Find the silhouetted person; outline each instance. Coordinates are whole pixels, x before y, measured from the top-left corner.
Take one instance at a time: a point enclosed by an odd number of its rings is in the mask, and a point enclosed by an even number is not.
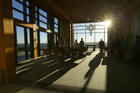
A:
[[[100,52],[103,52],[103,50],[105,47],[104,41],[101,39],[98,44],[99,44]]]
[[[77,54],[79,45],[78,44],[77,40],[75,40],[74,45],[74,51],[76,52],[76,56]]]
[[[82,48],[84,47],[84,43],[83,38],[81,38],[80,45],[81,49]]]

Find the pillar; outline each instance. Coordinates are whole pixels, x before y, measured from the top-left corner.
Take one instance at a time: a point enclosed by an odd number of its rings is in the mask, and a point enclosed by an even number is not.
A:
[[[16,68],[15,49],[14,34],[14,25],[12,17],[12,10],[11,3],[12,5],[12,0],[0,0],[0,82],[7,82],[15,78],[16,74]]]

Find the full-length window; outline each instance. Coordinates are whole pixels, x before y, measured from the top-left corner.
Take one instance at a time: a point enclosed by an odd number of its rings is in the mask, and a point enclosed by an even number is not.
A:
[[[29,28],[15,24],[15,35],[16,43],[15,41],[16,46],[17,62],[17,63],[21,63],[19,62],[24,61],[28,59],[33,58],[33,49],[32,34],[32,30]],[[32,23],[32,19],[31,6],[30,2],[27,0],[12,0],[12,14],[14,19],[22,21],[26,23]]]
[[[46,11],[45,11],[40,8],[39,9],[36,5],[35,9],[36,13],[35,11],[36,25],[39,25],[37,26],[41,27],[45,29],[50,29],[50,24],[49,26],[50,22],[50,19],[47,17],[49,17]],[[38,56],[40,56],[44,55],[43,51],[48,49],[48,33],[46,32],[44,32],[40,30],[38,31],[37,32],[37,44]]]
[[[17,58],[17,63],[19,63],[28,59],[33,58],[33,55],[31,55],[33,51],[32,48],[32,41],[31,37],[32,33],[31,35],[31,29],[16,25],[15,27],[16,39],[16,44]]]
[[[31,0],[12,0],[12,14],[15,24],[14,23],[15,35],[15,41],[16,49],[17,61],[18,63],[34,57],[35,52],[34,49],[33,39],[35,35],[33,33],[34,27],[32,27],[33,23],[34,23],[33,20],[34,18],[32,17],[35,17],[35,22],[37,29],[36,28],[37,36],[37,50],[38,56],[44,55],[43,50],[48,50],[46,49],[56,47],[56,45],[58,37],[58,19],[49,14],[44,10],[36,5],[33,7],[34,5]],[[34,9],[35,11],[35,15],[33,15],[34,13]],[[48,31],[48,29],[50,30],[52,31]],[[56,33],[51,33],[54,32]]]
[[[108,38],[108,31],[106,27],[105,28],[105,23],[103,22],[93,22],[89,23],[77,23],[73,24],[74,30],[74,38],[76,41],[76,38],[79,43],[82,37],[85,43],[85,45],[93,44],[98,45],[98,43],[101,39],[106,42],[105,43],[107,46]],[[90,31],[89,29],[91,29],[91,33]]]

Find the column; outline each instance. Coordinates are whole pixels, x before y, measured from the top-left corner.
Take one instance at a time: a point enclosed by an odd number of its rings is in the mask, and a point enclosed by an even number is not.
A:
[[[11,3],[12,5],[12,0],[0,0],[0,82],[2,83],[7,82],[15,78],[16,74],[16,63],[15,59],[16,61],[15,52],[15,46],[14,31],[14,25],[12,17],[12,10]]]

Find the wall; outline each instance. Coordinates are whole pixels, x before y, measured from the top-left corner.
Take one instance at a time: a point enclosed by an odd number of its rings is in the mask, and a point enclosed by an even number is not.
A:
[[[70,41],[70,31],[71,33],[70,28],[70,22],[66,20],[60,20],[60,33],[59,31],[60,37],[61,37],[65,40],[63,41],[67,41],[69,39]]]
[[[118,15],[115,16],[117,16],[117,20],[115,20],[115,25],[111,32],[111,33],[113,36],[113,40],[119,39],[118,38],[123,40],[126,39],[127,35],[128,36],[132,37],[130,38],[133,39],[135,31],[136,25],[135,21],[137,20],[135,20],[136,16],[136,12],[135,9],[136,11],[135,7],[136,9],[135,5],[134,7],[132,7],[129,9],[125,11],[121,11],[120,9]]]
[[[135,25],[135,31],[134,36],[140,36],[140,5],[137,5],[136,10]]]

